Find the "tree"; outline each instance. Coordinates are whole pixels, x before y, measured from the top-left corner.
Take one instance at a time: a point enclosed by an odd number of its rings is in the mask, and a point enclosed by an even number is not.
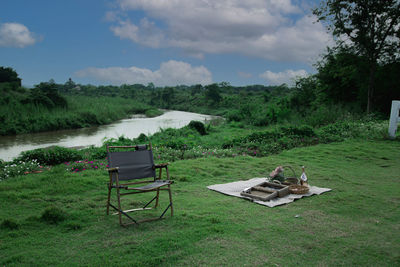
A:
[[[323,102],[329,102],[344,103],[348,104],[357,102],[358,106],[365,108],[367,106],[366,89],[368,86],[368,81],[364,78],[369,75],[368,64],[366,58],[346,51],[332,52],[324,56],[324,60],[317,64],[318,73],[316,75],[319,81],[320,87],[319,93],[321,93],[320,97]]]
[[[164,103],[166,108],[170,108],[171,103],[173,98],[174,98],[174,88],[172,87],[165,87],[162,91],[161,97]]]
[[[57,86],[54,82],[53,84],[49,83],[43,82],[38,85],[37,85],[32,89],[30,91],[30,95],[29,97],[30,101],[36,104],[40,104],[46,106],[47,108],[51,108],[58,107],[66,108],[68,104],[65,98],[58,93]]]
[[[202,89],[203,91],[203,86],[200,84],[198,84],[191,87],[191,95],[193,96],[197,94],[201,93]]]
[[[212,84],[205,86],[205,95],[206,99],[211,100],[214,104],[218,104],[222,99],[219,88],[218,84],[214,83],[215,84]]]
[[[18,76],[17,72],[12,69],[13,68],[7,67],[0,67],[0,83],[4,83],[6,82],[10,83],[15,84],[16,87],[21,86],[21,80]]]
[[[70,78],[69,78],[67,82],[65,82],[65,84],[61,87],[61,91],[65,93],[68,93],[72,91],[72,89],[76,87],[76,85],[74,81]]]
[[[319,21],[323,21],[327,23],[328,32],[331,31],[336,40],[338,47],[350,49],[354,50],[358,55],[363,56],[367,59],[369,72],[367,91],[367,114],[371,111],[372,102],[374,91],[376,70],[379,63],[394,61],[398,59],[400,55],[400,1],[396,0],[327,0],[322,3],[321,7],[314,9],[313,13],[317,16]]]

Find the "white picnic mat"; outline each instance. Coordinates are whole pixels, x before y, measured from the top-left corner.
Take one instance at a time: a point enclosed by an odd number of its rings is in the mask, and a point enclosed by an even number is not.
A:
[[[315,195],[319,195],[325,192],[331,191],[333,189],[326,188],[322,188],[314,186],[310,186],[310,189],[308,193],[300,195],[296,194],[290,194],[282,198],[278,198],[278,197],[268,201],[252,200],[254,199],[239,195],[245,189],[256,185],[266,181],[266,178],[253,178],[249,180],[240,181],[223,184],[218,184],[207,186],[208,189],[212,190],[228,195],[251,200],[256,203],[270,207],[274,207],[280,205],[286,204],[292,202],[297,199],[308,196]]]

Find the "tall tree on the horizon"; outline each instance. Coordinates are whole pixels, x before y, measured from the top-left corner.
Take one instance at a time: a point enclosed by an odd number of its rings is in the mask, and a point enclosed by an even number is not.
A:
[[[322,2],[321,6],[313,10],[314,15],[318,16],[318,20],[326,22],[327,30],[332,33],[336,41],[337,47],[353,50],[357,54],[367,59],[369,71],[367,95],[367,114],[372,110],[372,102],[375,86],[375,77],[378,64],[382,62],[387,63],[393,61],[398,60],[400,56],[400,0],[327,0]]]
[[[21,86],[21,80],[18,76],[17,72],[13,69],[9,67],[1,67],[0,65],[0,83],[6,83],[4,82],[13,83],[17,86]]]

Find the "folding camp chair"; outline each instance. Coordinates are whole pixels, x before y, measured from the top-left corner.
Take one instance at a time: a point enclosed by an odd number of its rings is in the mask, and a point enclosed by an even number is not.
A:
[[[131,224],[138,224],[145,221],[149,221],[161,219],[170,207],[172,217],[173,215],[173,207],[171,190],[170,185],[174,182],[169,180],[168,163],[156,165],[154,163],[151,144],[147,145],[131,146],[107,146],[107,156],[109,168],[109,176],[107,210],[108,215],[110,206],[117,211],[114,215],[118,214],[121,226],[125,226]],[[131,217],[127,212],[141,211],[151,209],[149,206],[155,199],[155,208],[157,208],[159,203],[159,195],[161,190],[166,190],[169,194],[169,204],[159,217],[152,218],[139,221]],[[121,197],[132,194],[150,193],[155,192],[155,196],[146,204],[140,208],[125,210],[122,209],[122,204]],[[111,204],[111,192],[115,187],[117,195],[117,205]],[[162,169],[166,169],[166,180],[161,180],[162,176]],[[122,215],[128,218],[131,222],[127,223],[123,223]],[[156,169],[159,169],[159,175],[156,179]],[[137,186],[140,184],[146,184],[142,186]],[[120,150],[131,149],[127,151]],[[148,178],[152,178],[150,181]]]

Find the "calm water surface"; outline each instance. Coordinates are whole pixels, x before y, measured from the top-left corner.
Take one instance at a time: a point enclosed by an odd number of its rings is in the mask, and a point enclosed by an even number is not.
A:
[[[137,116],[129,119],[125,119],[109,125],[79,129],[56,131],[0,137],[0,158],[6,161],[10,161],[17,156],[23,151],[57,145],[67,147],[86,146],[93,145],[98,146],[102,145],[103,140],[111,138],[117,138],[123,135],[129,138],[136,138],[142,133],[147,135],[152,134],[160,130],[160,128],[180,128],[186,126],[192,120],[204,121],[213,119],[213,116],[187,112],[175,111],[167,111],[161,116],[153,118],[141,118]]]

